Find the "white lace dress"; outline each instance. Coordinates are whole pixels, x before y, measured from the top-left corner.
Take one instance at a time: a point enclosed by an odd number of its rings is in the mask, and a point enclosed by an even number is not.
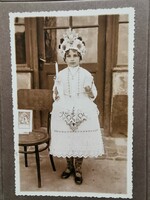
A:
[[[54,101],[51,116],[51,133],[50,152],[53,156],[62,157],[96,157],[103,154],[104,150],[101,132],[98,118],[99,112],[96,105],[93,101],[96,98],[97,92],[96,88],[94,84],[92,75],[86,70],[78,66],[79,67],[72,68],[68,67],[63,70],[59,72],[58,76],[55,81],[54,88],[57,88],[58,92],[59,98]],[[93,99],[89,98],[85,91],[84,87],[90,86],[94,95]],[[54,98],[55,100],[55,92],[54,94]]]

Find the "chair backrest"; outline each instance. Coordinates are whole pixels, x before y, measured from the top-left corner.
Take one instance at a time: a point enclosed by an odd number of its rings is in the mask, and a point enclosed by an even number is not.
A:
[[[52,95],[52,91],[48,89],[22,89],[18,90],[18,109],[27,109],[39,111],[43,111],[46,110],[51,111],[52,109],[52,104],[53,100]]]

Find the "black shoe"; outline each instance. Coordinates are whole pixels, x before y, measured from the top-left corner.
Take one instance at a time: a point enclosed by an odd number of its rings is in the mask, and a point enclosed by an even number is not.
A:
[[[75,183],[79,185],[82,184],[83,180],[82,175],[82,173],[77,171],[78,172],[75,172],[74,176],[75,174]]]
[[[62,174],[61,177],[63,179],[67,179],[70,175],[74,173],[74,168],[72,169],[67,168]]]

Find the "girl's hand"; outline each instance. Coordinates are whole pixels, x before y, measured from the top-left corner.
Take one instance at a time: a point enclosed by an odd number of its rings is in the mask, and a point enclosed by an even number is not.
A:
[[[85,89],[85,91],[89,98],[94,98],[93,92],[92,91],[90,87],[91,86],[87,86],[83,89]]]
[[[54,92],[55,96],[55,100],[58,100],[59,98],[58,91],[56,87],[55,88]]]

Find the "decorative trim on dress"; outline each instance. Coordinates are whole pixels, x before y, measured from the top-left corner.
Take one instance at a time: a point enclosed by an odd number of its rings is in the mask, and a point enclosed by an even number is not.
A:
[[[87,116],[82,112],[79,110],[78,109],[75,113],[75,108],[73,107],[72,111],[68,110],[69,111],[60,112],[60,117],[65,121],[68,126],[69,124],[69,126],[73,132],[80,126],[80,124],[87,120]]]
[[[83,130],[77,131],[79,130],[73,131],[64,131],[54,130],[54,132],[61,133],[72,133],[73,132],[78,133],[83,132],[81,133],[90,132],[97,132],[99,130],[97,129],[93,130]]]

